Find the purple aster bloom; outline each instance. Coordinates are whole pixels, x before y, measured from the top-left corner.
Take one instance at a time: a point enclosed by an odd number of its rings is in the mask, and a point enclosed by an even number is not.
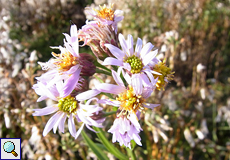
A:
[[[123,82],[119,76],[120,72],[116,72],[112,70],[112,75],[117,84],[118,85],[104,83],[96,86],[96,89],[101,92],[110,93],[117,95],[116,100],[106,99],[99,100],[98,103],[102,103],[119,107],[117,113],[117,118],[114,122],[114,124],[109,131],[109,132],[113,133],[113,142],[118,141],[122,146],[123,144],[127,147],[130,147],[130,140],[135,140],[138,145],[141,145],[140,138],[138,135],[141,129],[138,122],[139,118],[139,112],[143,111],[144,107],[152,109],[160,105],[158,104],[154,104],[146,103],[146,99],[150,96],[153,90],[149,81],[143,81],[144,87],[142,87],[142,84],[136,82],[136,79],[132,79],[127,73],[122,73],[128,84],[126,88]],[[128,127],[124,129],[122,128],[118,128],[118,126],[124,126]]]
[[[154,59],[157,54],[158,50],[152,51],[151,51],[154,46],[149,42],[142,49],[142,39],[138,38],[135,49],[135,51],[133,47],[133,37],[130,35],[128,35],[128,39],[126,40],[125,40],[123,35],[119,33],[119,41],[122,48],[122,50],[121,50],[117,47],[110,44],[106,44],[104,45],[108,48],[115,58],[111,57],[106,58],[103,63],[103,65],[111,65],[120,66],[120,67],[125,69],[127,73],[131,76],[132,79],[135,79],[135,83],[140,83],[142,86],[149,79],[153,86],[154,85],[155,85],[156,80],[152,74],[156,74],[161,75],[161,74],[153,70],[151,70],[148,64],[153,62]]]
[[[80,75],[82,68],[82,67],[79,63],[79,59],[80,57],[78,51],[78,46],[73,48],[70,44],[66,42],[65,44],[66,48],[60,46],[58,47],[52,47],[58,49],[62,52],[59,54],[53,53],[51,54],[55,57],[44,63],[40,62],[39,63],[43,70],[49,70],[48,72],[40,77],[36,78],[40,81],[44,82],[48,86],[50,86],[60,81],[64,81],[64,87],[62,93],[62,97],[64,97],[70,94],[75,88],[80,86],[79,82],[81,82],[78,80],[82,80],[81,76]],[[75,44],[77,43],[71,39],[75,39],[74,38],[66,35],[68,42],[71,41],[71,44]]]
[[[118,143],[119,141],[120,146],[125,145],[125,146],[130,148],[131,149],[130,141],[133,140],[139,145],[142,146],[141,141],[141,139],[139,135],[139,132],[142,130],[136,118],[132,116],[134,115],[132,114],[131,114],[127,116],[121,116],[116,118],[114,121],[113,126],[107,131],[113,134],[112,141],[113,143],[117,141]]]
[[[117,23],[123,20],[124,16],[122,16],[123,12],[124,11],[118,10],[114,11],[113,8],[113,4],[111,4],[108,6],[107,7],[104,3],[104,6],[98,6],[101,8],[98,10],[90,7],[86,7],[86,13],[94,17],[95,21],[96,21],[102,24],[103,25],[110,25],[112,26],[114,31],[117,33]]]
[[[34,109],[33,117],[34,116],[41,116],[50,114],[55,113],[48,121],[45,127],[43,133],[43,137],[44,135],[45,137],[52,128],[55,134],[58,127],[60,131],[64,133],[64,124],[66,120],[67,116],[69,118],[68,121],[68,127],[71,135],[76,139],[79,135],[85,124],[88,129],[93,130],[90,126],[103,127],[101,122],[103,122],[105,118],[101,118],[100,114],[102,110],[102,108],[97,105],[90,105],[91,101],[94,100],[98,101],[98,99],[96,98],[92,98],[88,100],[85,104],[83,103],[79,103],[75,98],[70,95],[63,97],[60,96],[60,91],[62,91],[64,86],[64,82],[60,82],[47,89],[43,91],[50,93],[46,97],[51,98],[59,103],[55,104],[46,107],[42,109]],[[77,123],[81,123],[81,126],[77,132],[75,126],[74,118],[79,122]],[[38,85],[42,85],[39,82]]]

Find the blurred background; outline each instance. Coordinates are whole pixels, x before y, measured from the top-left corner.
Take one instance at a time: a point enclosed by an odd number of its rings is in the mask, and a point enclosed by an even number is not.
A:
[[[36,82],[34,78],[44,73],[36,61],[47,61],[51,56],[51,46],[63,45],[63,33],[69,33],[70,26],[74,23],[80,28],[89,17],[85,16],[84,7],[89,6],[97,8],[101,4],[114,3],[114,8],[124,11],[124,20],[118,24],[118,31],[126,36],[129,34],[142,39],[144,43],[152,42],[159,51],[158,58],[167,60],[167,65],[175,72],[173,81],[167,85],[165,91],[155,91],[149,101],[162,104],[153,111],[149,110],[142,116],[140,122],[143,129],[141,135],[143,147],[135,146],[134,151],[138,159],[149,160],[156,159],[205,160],[203,159],[222,160],[230,159],[230,62],[230,6],[230,0],[119,0],[118,2],[109,0],[38,0],[0,0],[0,132],[0,138],[22,138],[22,159],[80,159],[98,159],[80,136],[76,141],[67,131],[63,134],[53,134],[52,130],[46,137],[42,136],[43,129],[50,116],[32,117],[32,109],[42,107],[52,102],[48,100],[40,103],[35,102],[38,97],[31,87]],[[109,130],[115,115],[107,118],[105,131]],[[100,143],[94,133],[88,130],[87,133],[95,143]],[[88,47],[80,48],[81,52],[92,53]],[[114,143],[122,152],[126,153],[124,148]],[[113,155],[104,151],[112,159],[116,159]],[[107,135],[111,141],[111,133]]]

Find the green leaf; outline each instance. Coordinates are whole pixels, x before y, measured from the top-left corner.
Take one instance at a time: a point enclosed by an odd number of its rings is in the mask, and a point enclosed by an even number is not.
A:
[[[109,142],[107,138],[105,137],[105,133],[102,129],[95,127],[93,127],[96,132],[97,130],[97,133],[96,133],[98,137],[106,148],[107,148],[107,150],[120,160],[128,160],[129,158],[118,150],[113,144]]]
[[[99,146],[95,144],[87,135],[83,130],[81,133],[81,134],[84,139],[88,145],[97,156],[100,160],[109,160],[109,158],[103,153],[105,152],[101,152],[103,151],[98,147]]]

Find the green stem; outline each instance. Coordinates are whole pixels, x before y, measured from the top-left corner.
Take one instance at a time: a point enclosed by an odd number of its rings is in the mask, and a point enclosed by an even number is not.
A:
[[[100,73],[107,74],[105,75],[111,76],[111,73],[100,69],[96,68],[96,73]]]
[[[104,117],[108,117],[107,116],[115,114],[117,111],[113,111],[109,112],[106,112],[104,113]]]
[[[100,63],[96,61],[95,60],[94,65],[98,67],[106,70],[111,73],[111,70],[106,67],[105,66],[100,64]]]
[[[129,156],[130,159],[131,157],[131,160],[136,160],[136,157],[133,151],[134,150],[129,149],[131,148],[126,148],[127,152]]]

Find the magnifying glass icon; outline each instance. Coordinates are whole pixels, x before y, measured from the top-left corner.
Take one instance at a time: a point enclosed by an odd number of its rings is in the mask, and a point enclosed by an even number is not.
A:
[[[8,141],[4,143],[3,147],[4,151],[8,153],[12,153],[16,158],[18,155],[15,151],[15,146],[13,142],[9,141]]]

